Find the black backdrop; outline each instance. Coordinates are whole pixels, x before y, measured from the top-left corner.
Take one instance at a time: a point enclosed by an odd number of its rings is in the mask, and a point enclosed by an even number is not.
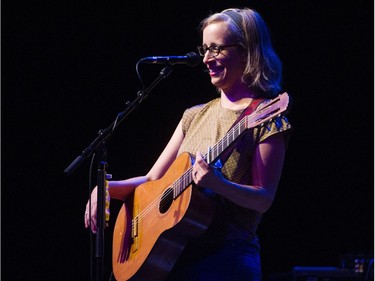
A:
[[[275,46],[284,64],[284,89],[294,97],[294,108],[288,117],[295,128],[286,159],[284,172],[273,207],[265,216],[259,230],[261,238],[264,274],[288,271],[294,266],[340,266],[340,256],[351,253],[373,255],[373,221],[373,61],[373,5],[372,1],[228,1],[141,1],[95,4],[81,1],[57,1],[3,2],[2,9],[2,274],[4,280],[89,280],[89,234],[83,227],[83,214],[88,192],[88,160],[69,177],[62,172],[96,136],[98,130],[109,125],[128,100],[133,100],[140,87],[134,66],[141,57],[153,55],[182,55],[194,50],[200,42],[197,30],[198,22],[211,12],[234,6],[247,6],[257,9],[268,22]],[[143,174],[148,170],[165,145],[186,107],[209,100],[216,95],[201,67],[176,66],[170,76],[162,81],[142,105],[123,122],[109,143],[108,171],[117,179]],[[110,270],[111,248],[111,232],[119,205],[113,203],[110,227],[106,230],[106,271]],[[162,66],[148,65],[141,68],[146,84],[158,75]]]

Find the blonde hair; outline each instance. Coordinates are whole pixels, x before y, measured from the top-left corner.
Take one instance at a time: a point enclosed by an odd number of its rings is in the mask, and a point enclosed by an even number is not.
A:
[[[259,14],[254,10],[247,8],[239,9],[231,8],[218,13],[213,14],[200,22],[200,33],[210,24],[218,22],[225,22],[238,43],[243,47],[246,53],[246,66],[242,77],[242,81],[247,84],[249,88],[260,96],[269,97],[273,97],[280,93],[281,88],[282,68],[281,61],[275,52],[272,46],[270,35],[267,25]]]

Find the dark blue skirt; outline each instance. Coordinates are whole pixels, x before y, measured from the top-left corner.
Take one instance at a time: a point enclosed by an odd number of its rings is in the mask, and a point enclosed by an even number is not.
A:
[[[218,243],[192,243],[186,246],[186,247],[167,278],[166,281],[208,281],[212,280],[219,281],[260,281],[262,277],[261,270],[259,243],[258,238],[251,241],[247,241],[235,240]]]

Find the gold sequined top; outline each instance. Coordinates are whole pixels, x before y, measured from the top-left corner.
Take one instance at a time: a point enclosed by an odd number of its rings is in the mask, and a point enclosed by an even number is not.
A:
[[[220,97],[205,104],[195,106],[186,110],[183,115],[182,120],[182,129],[185,137],[178,153],[188,152],[194,155],[199,150],[204,156],[207,151],[208,147],[213,147],[217,142],[223,138],[226,133],[241,114],[243,110],[232,110],[221,107]],[[257,227],[261,219],[261,213],[254,210],[241,207],[219,195],[215,195],[216,209],[214,217],[208,229],[201,239],[207,239],[207,241],[215,242],[233,239],[237,239],[252,240],[256,235]],[[247,130],[240,136],[240,140],[236,143],[234,151],[223,165],[222,172],[227,179],[233,182],[250,185],[252,182],[251,175],[253,151],[257,143],[262,141],[271,135],[282,132],[290,132],[291,126],[286,117],[283,116],[269,122],[264,126]]]

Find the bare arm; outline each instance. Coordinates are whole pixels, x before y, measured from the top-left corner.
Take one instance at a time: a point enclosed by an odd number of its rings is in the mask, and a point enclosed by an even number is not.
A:
[[[269,209],[273,201],[281,175],[285,153],[285,140],[283,134],[279,133],[268,138],[259,144],[256,149],[254,154],[252,175],[253,179],[252,185],[242,185],[231,182],[224,178],[222,174],[216,171],[206,163],[198,153],[193,170],[193,174],[197,171],[196,177],[194,177],[195,184],[209,188],[227,198],[238,205],[256,210],[263,213]]]
[[[161,178],[176,158],[178,151],[183,139],[182,126],[180,121],[175,131],[167,145],[153,166],[150,170],[145,176],[141,176],[119,181],[113,181],[109,182],[109,191],[111,198],[122,200],[125,200],[134,190],[137,186],[147,181],[154,180]]]
[[[182,130],[182,123],[180,122],[174,132],[170,140],[165,148],[153,166],[150,170],[146,175],[142,176],[135,177],[124,180],[114,181],[109,181],[108,186],[109,194],[110,198],[122,200],[124,201],[131,194],[132,194],[137,186],[151,180],[155,180],[161,178],[168,169],[175,159],[177,155],[180,146],[183,140],[184,136]],[[91,228],[94,233],[96,232],[96,225],[97,203],[97,189],[95,188],[91,195]],[[90,220],[88,216],[89,212],[89,202],[87,202],[86,206],[84,222],[87,229],[90,225]]]

